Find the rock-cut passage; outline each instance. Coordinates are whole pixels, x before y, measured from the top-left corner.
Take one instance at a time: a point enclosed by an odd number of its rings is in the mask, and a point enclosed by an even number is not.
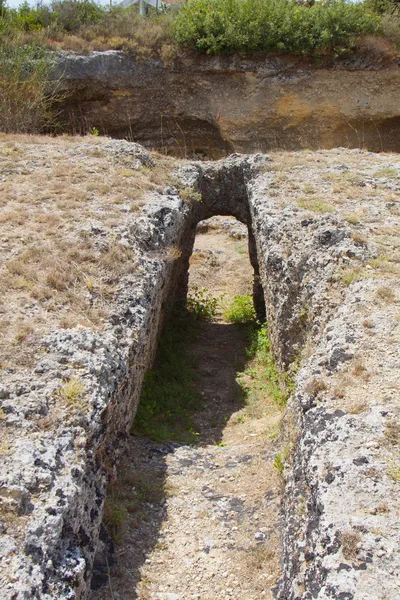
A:
[[[97,565],[93,582],[92,600],[167,600],[272,599],[271,589],[279,575],[278,525],[281,483],[276,461],[281,411],[270,395],[263,379],[263,364],[258,353],[247,350],[257,336],[254,324],[228,323],[230,303],[234,297],[250,298],[252,284],[245,226],[230,217],[215,217],[199,224],[190,265],[189,288],[189,307],[207,311],[212,308],[211,296],[220,299],[213,318],[192,318],[178,331],[178,349],[167,335],[161,343],[155,369],[148,377],[144,392],[172,393],[179,404],[181,394],[187,394],[187,407],[171,408],[172,418],[168,418],[167,409],[160,415],[147,396],[142,398],[148,411],[140,407],[117,480],[110,488],[105,513],[105,526],[114,539],[114,552]],[[175,371],[179,379],[191,379],[183,391],[173,379]],[[164,368],[167,372],[168,382],[157,379]]]

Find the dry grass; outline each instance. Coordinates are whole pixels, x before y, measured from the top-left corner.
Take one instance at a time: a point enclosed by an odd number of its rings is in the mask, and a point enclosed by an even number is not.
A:
[[[91,136],[86,138],[64,136],[57,139],[29,136],[0,134],[0,221],[4,243],[1,247],[2,259],[0,269],[0,364],[5,367],[30,365],[43,335],[53,328],[89,327],[96,330],[101,329],[107,318],[110,307],[118,292],[121,279],[138,272],[137,260],[131,248],[119,240],[119,228],[123,227],[128,215],[139,211],[146,194],[162,190],[168,179],[174,160],[155,154],[157,164],[154,169],[142,168],[135,170],[132,166],[132,156],[114,153],[106,148],[107,140]],[[129,170],[129,178],[121,174]]]
[[[300,198],[297,202],[297,206],[316,213],[329,213],[334,211],[334,209],[331,205],[324,201],[319,199],[310,198],[304,197],[306,198]]]
[[[395,291],[391,288],[387,286],[382,286],[377,289],[376,293],[376,297],[381,300],[382,300],[387,303],[392,303],[396,302],[397,298]]]
[[[359,232],[353,232],[352,234],[352,238],[355,243],[362,245],[367,245],[368,241],[366,236],[363,234]]]
[[[172,22],[173,18],[171,14],[162,14],[145,19],[140,18],[135,7],[131,9],[120,13],[115,12],[114,18],[109,18],[95,25],[87,25],[72,33],[64,32],[49,28],[39,30],[13,32],[13,39],[18,39],[19,45],[34,44],[48,50],[59,51],[72,51],[85,54],[93,51],[122,50],[135,56],[137,60],[144,60],[152,58],[161,58],[166,65],[184,53],[172,39]]]
[[[345,559],[350,561],[354,561],[357,559],[358,549],[358,545],[361,541],[361,537],[359,533],[354,531],[348,531],[342,533],[341,537],[342,547],[342,552]]]
[[[67,380],[65,380],[57,391],[57,395],[69,405],[75,408],[85,408],[85,397],[86,391],[85,386],[81,380],[76,376],[72,376]]]
[[[262,570],[269,574],[279,574],[279,557],[277,552],[272,549],[267,545],[260,545],[248,549],[245,554],[244,561],[245,568],[249,575],[255,571],[263,569]]]
[[[400,423],[394,422],[396,421],[392,421],[387,423],[384,434],[385,438],[385,444],[392,446],[400,446]]]
[[[327,390],[327,384],[323,379],[319,378],[313,378],[308,384],[306,387],[306,391],[310,394],[315,397],[321,392]]]
[[[357,358],[353,360],[351,374],[355,377],[357,377],[363,379],[364,381],[368,381],[370,377],[370,375],[362,359],[361,358]]]
[[[333,150],[315,151],[310,160],[310,151],[288,152],[274,152],[270,154],[272,161],[264,168],[267,190],[273,181],[274,201],[283,208],[289,205],[294,205],[314,213],[333,213],[347,222],[354,242],[359,245],[375,245],[380,250],[381,256],[368,262],[371,270],[364,271],[361,266],[354,265],[343,271],[342,281],[346,285],[367,277],[381,275],[390,280],[397,280],[400,275],[400,266],[398,260],[400,253],[400,235],[398,218],[400,214],[398,196],[393,190],[393,185],[397,185],[400,171],[400,162],[397,156],[383,153],[378,155],[357,150]]]
[[[334,395],[338,398],[343,399],[346,395],[346,389],[353,386],[355,382],[355,380],[347,374],[341,374],[337,379],[336,384],[333,390]]]
[[[365,401],[359,400],[361,401],[355,401],[348,406],[347,411],[350,414],[359,414],[366,411],[368,407],[367,403]]]

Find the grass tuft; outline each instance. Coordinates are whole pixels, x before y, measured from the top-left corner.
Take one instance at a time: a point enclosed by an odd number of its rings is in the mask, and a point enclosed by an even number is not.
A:
[[[197,439],[196,424],[192,417],[191,412],[200,406],[200,395],[196,388],[195,381],[195,374],[193,361],[187,353],[188,336],[193,335],[193,319],[186,318],[179,321],[177,319],[172,326],[168,328],[160,340],[155,367],[146,374],[139,406],[132,429],[133,433],[145,435],[157,441],[173,440],[194,443]]]
[[[305,209],[313,212],[322,214],[325,213],[330,213],[334,212],[334,208],[330,205],[322,200],[310,198],[306,198],[298,199],[297,203],[297,207]]]
[[[361,535],[357,532],[352,531],[342,532],[341,538],[342,546],[342,551],[343,555],[346,560],[353,561],[357,558],[358,550],[358,545],[361,540]]]
[[[223,319],[232,323],[245,323],[254,322],[256,318],[252,296],[248,295],[239,295],[234,297],[232,301],[223,309]]]
[[[394,178],[398,176],[398,173],[396,169],[389,167],[385,168],[383,168],[373,173],[373,176],[376,177]]]
[[[357,267],[355,268],[345,269],[342,273],[341,277],[343,282],[346,286],[350,286],[353,282],[362,280],[365,276],[365,273],[361,268]]]
[[[290,394],[294,387],[294,383],[287,374],[281,373],[278,369],[271,349],[267,326],[263,325],[253,329],[250,347],[248,351],[248,355],[252,360],[250,366],[246,368],[244,372],[238,375],[238,381],[246,397],[250,397],[253,394],[263,392],[269,396],[277,406],[284,407]]]
[[[78,377],[72,376],[68,379],[63,381],[62,385],[57,389],[57,395],[67,403],[75,408],[83,408],[85,405],[85,401],[84,399],[86,391],[85,387],[81,380]]]
[[[376,294],[377,298],[384,301],[388,303],[392,303],[396,302],[397,298],[396,294],[393,290],[393,289],[387,286],[382,286],[377,289]]]

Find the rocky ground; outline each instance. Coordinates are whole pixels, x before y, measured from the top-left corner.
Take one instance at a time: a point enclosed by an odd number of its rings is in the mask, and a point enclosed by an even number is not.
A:
[[[85,598],[101,521],[106,483],[116,481],[115,456],[123,448],[146,368],[151,364],[162,314],[188,233],[200,212],[241,215],[253,228],[272,341],[279,363],[289,363],[297,386],[284,421],[292,436],[279,452],[287,458],[283,471],[281,576],[276,594],[283,600],[391,600],[399,595],[399,482],[400,476],[399,387],[400,161],[397,155],[344,149],[232,157],[219,163],[180,163],[178,175],[170,172],[179,165],[127,142],[97,138],[39,138],[3,135],[0,140],[1,282],[0,491],[0,594],[8,600]],[[142,506],[117,546],[117,567],[105,564],[105,582],[115,593],[185,598],[187,585],[192,595],[214,600],[236,592],[247,599],[268,596],[278,573],[275,549],[279,479],[272,465],[276,449],[266,430],[276,434],[276,408],[254,413],[230,402],[232,388],[221,385],[218,364],[233,386],[236,360],[242,364],[244,340],[223,323],[211,323],[190,347],[200,366],[201,389],[211,401],[197,416],[204,435],[198,447],[151,443],[141,438],[122,464]],[[217,292],[235,293],[234,281],[244,250],[241,228],[235,227],[234,251],[224,265],[225,241],[217,251],[203,244],[193,253],[192,266],[198,268],[197,284],[209,286],[211,275],[218,274]],[[123,543],[137,560],[130,575]],[[180,580],[164,565],[174,560]],[[212,225],[198,240],[217,235]],[[238,289],[246,289],[246,277],[239,276]],[[132,482],[130,462],[138,466]],[[230,287],[219,286],[225,274]],[[149,481],[149,464],[156,483]]]

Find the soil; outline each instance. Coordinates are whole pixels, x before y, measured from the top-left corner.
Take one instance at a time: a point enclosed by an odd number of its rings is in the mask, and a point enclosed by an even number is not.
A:
[[[203,404],[195,416],[199,429],[198,445],[158,442],[132,435],[115,485],[111,493],[111,502],[123,502],[127,508],[125,520],[116,540],[113,566],[108,561],[102,576],[95,575],[92,585],[102,587],[92,592],[92,600],[166,600],[273,599],[271,590],[279,574],[279,527],[281,482],[273,463],[279,448],[275,435],[279,428],[281,413],[266,396],[250,405],[244,399],[237,381],[237,374],[243,371],[247,362],[248,328],[226,323],[220,314],[215,320],[200,322],[199,333],[189,344],[188,351],[194,358]],[[214,218],[212,228],[202,227],[197,236],[190,271],[190,288],[205,286],[216,295],[224,294],[228,297],[250,291],[252,274],[246,247],[245,230],[227,218]]]

